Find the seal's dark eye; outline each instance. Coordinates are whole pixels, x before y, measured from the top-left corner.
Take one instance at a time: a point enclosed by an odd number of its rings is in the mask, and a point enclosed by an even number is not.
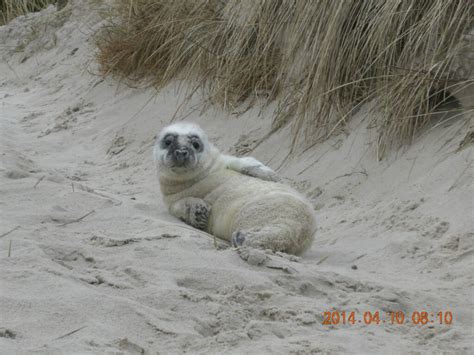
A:
[[[197,150],[200,149],[201,146],[199,142],[195,141],[192,143],[193,147]]]
[[[172,144],[173,140],[173,137],[169,135],[165,137],[163,141],[163,145],[166,147],[168,147]]]

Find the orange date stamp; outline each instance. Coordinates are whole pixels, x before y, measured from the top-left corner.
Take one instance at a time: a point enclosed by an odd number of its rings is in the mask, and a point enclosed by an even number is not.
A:
[[[410,313],[406,313],[402,311],[391,311],[387,312],[379,311],[367,311],[360,313],[353,311],[328,311],[323,313],[323,325],[353,325],[357,324],[374,325],[391,324],[398,325],[411,324],[423,326],[424,325],[451,325],[453,322],[453,315],[451,311],[440,311],[436,312],[418,311],[414,311]]]

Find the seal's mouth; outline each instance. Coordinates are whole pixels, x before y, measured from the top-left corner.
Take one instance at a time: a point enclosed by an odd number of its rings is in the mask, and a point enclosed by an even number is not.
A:
[[[188,170],[192,168],[192,164],[191,164],[188,162],[174,162],[176,163],[169,164],[169,169],[173,171],[181,171]]]
[[[177,172],[181,172],[183,171],[193,169],[196,164],[196,158],[193,153],[189,153],[185,155],[176,154],[176,152],[169,152],[166,157],[165,162],[168,168],[173,171]]]

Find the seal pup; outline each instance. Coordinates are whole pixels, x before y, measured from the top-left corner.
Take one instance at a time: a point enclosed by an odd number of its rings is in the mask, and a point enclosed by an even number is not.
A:
[[[303,196],[290,187],[279,182],[277,174],[255,158],[249,157],[240,158],[222,154],[210,143],[206,134],[198,125],[191,123],[178,123],[165,127],[160,133],[154,147],[154,157],[163,199],[171,214],[190,225],[231,243],[235,247],[246,246],[298,255],[308,249],[313,240],[316,227],[313,209]]]

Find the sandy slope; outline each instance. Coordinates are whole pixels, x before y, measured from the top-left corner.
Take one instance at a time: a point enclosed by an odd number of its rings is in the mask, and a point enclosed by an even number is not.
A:
[[[379,164],[369,140],[375,135],[368,127],[364,109],[352,119],[348,132],[284,161],[290,142],[289,128],[277,132],[253,149],[269,131],[271,110],[252,109],[237,117],[214,108],[203,112],[199,97],[182,107],[178,116],[201,123],[222,151],[252,154],[270,165],[311,199],[317,212],[319,230],[313,248],[298,262],[270,254],[271,261],[284,269],[252,266],[242,261],[233,249],[216,250],[211,239],[169,216],[162,204],[151,158],[151,149],[156,132],[171,120],[182,99],[175,84],[160,91],[127,88],[110,79],[103,80],[94,74],[92,33],[101,25],[99,19],[84,7],[85,2],[76,1],[57,15],[53,7],[0,28],[1,220],[0,235],[21,226],[0,239],[0,353],[9,354],[22,351],[29,353],[257,353],[376,352],[439,351],[472,352],[473,233],[472,146],[457,150],[466,132],[466,119],[453,120],[427,132],[412,146],[392,153]],[[453,311],[453,325],[322,325],[322,313],[330,309],[356,311],[359,320],[365,310],[380,311],[384,319],[386,311]]]

